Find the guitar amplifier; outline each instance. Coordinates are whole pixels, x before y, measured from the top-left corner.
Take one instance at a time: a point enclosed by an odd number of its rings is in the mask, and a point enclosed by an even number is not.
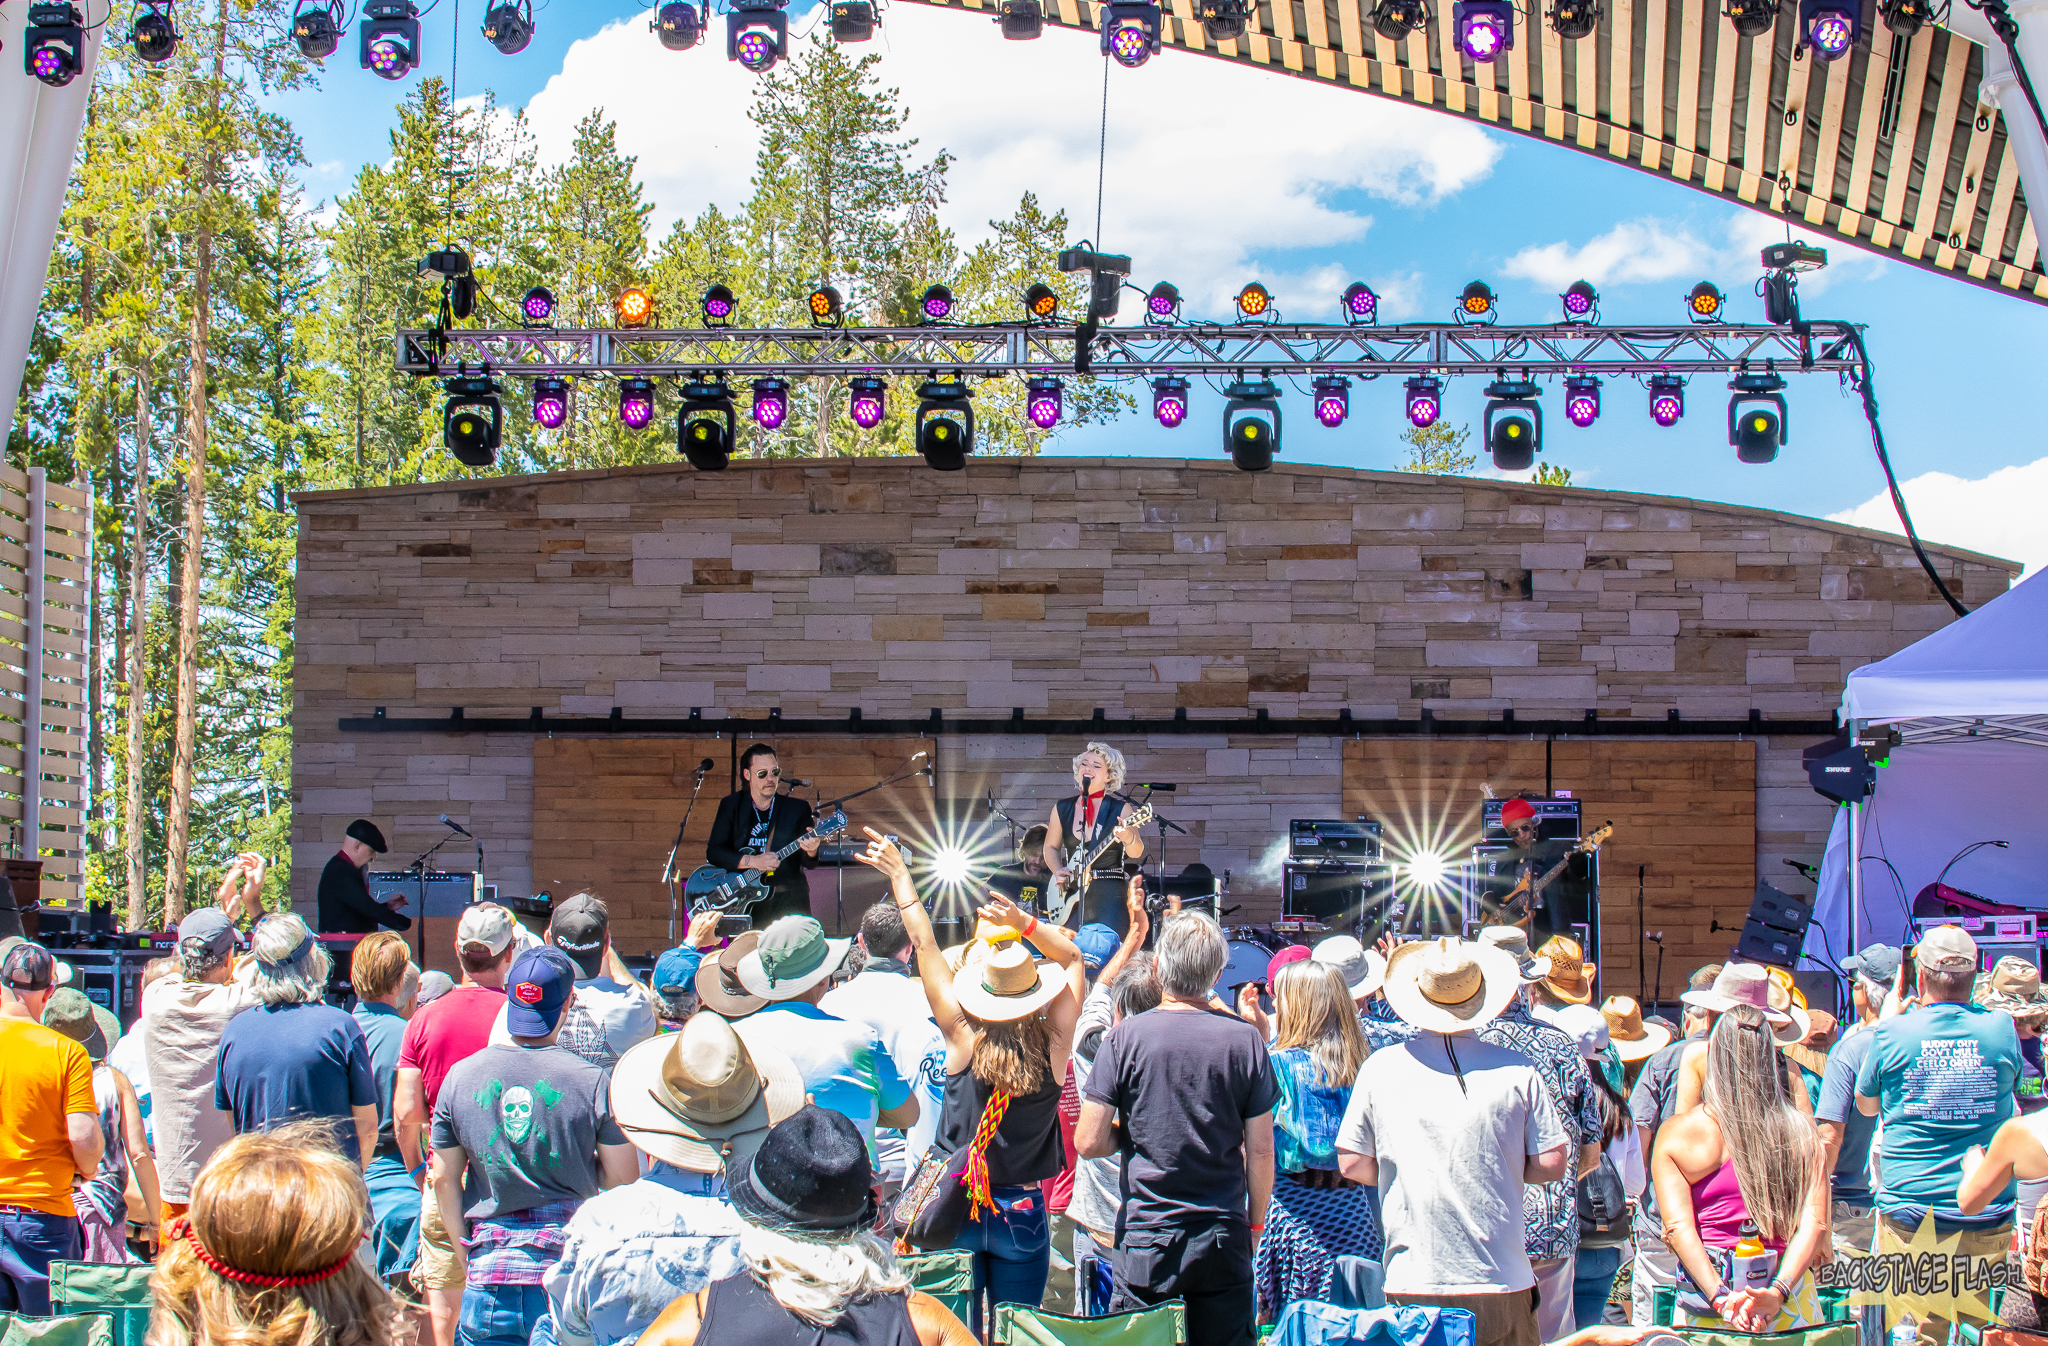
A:
[[[1289,859],[1296,862],[1333,861],[1362,863],[1380,859],[1382,823],[1360,817],[1356,820],[1292,819],[1289,826]]]
[[[1581,801],[1577,799],[1533,798],[1525,801],[1535,809],[1538,841],[1558,839],[1577,840],[1581,835]],[[1506,799],[1487,799],[1482,804],[1482,842],[1499,843],[1509,840],[1508,832],[1500,826],[1500,813]]]
[[[364,876],[373,900],[383,903],[394,897],[403,897],[408,904],[399,911],[413,917],[442,918],[458,918],[467,907],[478,901],[478,876],[472,872],[430,872],[424,875],[424,901],[422,901],[422,876],[406,871],[367,871]]]
[[[1283,865],[1283,919],[1318,921],[1333,934],[1351,934],[1369,945],[1386,932],[1392,913],[1389,909],[1394,886],[1391,866],[1376,864],[1288,864]]]

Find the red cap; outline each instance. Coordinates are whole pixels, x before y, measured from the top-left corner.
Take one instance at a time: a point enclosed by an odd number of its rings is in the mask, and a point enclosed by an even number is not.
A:
[[[1535,817],[1536,811],[1531,803],[1525,799],[1517,798],[1506,801],[1502,807],[1500,817],[1501,825],[1505,828],[1511,828],[1519,822]]]
[[[1267,983],[1270,988],[1277,979],[1278,972],[1287,965],[1310,958],[1312,951],[1307,945],[1292,944],[1275,954],[1269,962],[1267,973]]]

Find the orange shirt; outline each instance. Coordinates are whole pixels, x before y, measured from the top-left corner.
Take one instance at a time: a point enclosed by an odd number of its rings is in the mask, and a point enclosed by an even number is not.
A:
[[[75,1166],[65,1117],[73,1112],[98,1116],[92,1081],[92,1064],[81,1044],[50,1029],[12,1017],[0,1018],[0,1204],[20,1206],[53,1215],[76,1216],[71,1194]]]

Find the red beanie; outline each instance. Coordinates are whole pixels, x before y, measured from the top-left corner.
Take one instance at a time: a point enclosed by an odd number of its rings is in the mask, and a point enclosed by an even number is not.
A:
[[[1503,804],[1500,815],[1500,822],[1503,828],[1511,828],[1518,822],[1535,817],[1536,811],[1531,803],[1526,799],[1516,798],[1507,801]]]

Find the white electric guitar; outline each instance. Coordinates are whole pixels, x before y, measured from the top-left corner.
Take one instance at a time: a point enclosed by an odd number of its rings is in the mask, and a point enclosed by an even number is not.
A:
[[[1050,923],[1065,926],[1093,879],[1092,867],[1111,849],[1118,844],[1113,831],[1096,847],[1069,867],[1069,877],[1065,885],[1055,881],[1046,901]],[[1139,828],[1153,817],[1153,805],[1147,803],[1117,819],[1117,828]]]

